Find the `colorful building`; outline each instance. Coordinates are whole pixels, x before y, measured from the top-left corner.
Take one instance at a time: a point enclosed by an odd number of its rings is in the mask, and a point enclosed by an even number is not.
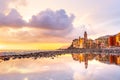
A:
[[[96,43],[96,47],[99,48],[104,48],[109,46],[109,45],[108,41],[109,37],[101,37],[95,40]]]
[[[83,48],[84,40],[84,38],[79,37],[79,48]]]
[[[116,46],[116,47],[120,46],[120,33],[117,34],[109,37],[108,42],[109,43],[109,47]]]
[[[69,47],[72,48],[100,48],[113,47],[120,47],[120,33],[117,34],[112,36],[107,35],[107,36],[100,37],[94,40],[90,39],[87,38],[87,33],[85,30],[84,35],[84,37],[83,38],[79,37],[78,39],[74,39],[71,46]]]
[[[85,30],[84,34],[84,38],[79,37],[79,39],[74,39],[72,43],[72,47],[75,48],[87,48],[91,46],[92,45],[92,41],[94,40],[88,39],[87,38],[87,32]]]
[[[120,46],[120,34],[119,32],[116,36],[116,46]]]
[[[116,38],[115,37],[117,36],[113,35],[115,36],[110,36],[108,40],[109,46],[109,47],[117,45],[116,44]]]
[[[77,48],[79,48],[79,40],[78,39],[74,39],[72,43],[72,47]]]

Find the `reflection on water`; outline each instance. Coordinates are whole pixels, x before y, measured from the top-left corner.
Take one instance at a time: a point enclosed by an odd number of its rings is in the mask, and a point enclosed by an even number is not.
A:
[[[79,63],[84,62],[85,63],[85,67],[87,70],[88,64],[88,54],[84,54],[82,53],[80,54],[72,54],[73,61],[74,60],[81,62]]]
[[[67,54],[55,57],[54,59],[52,58],[45,58],[35,59],[33,58],[11,59],[7,61],[1,61],[0,66],[0,80],[120,80],[120,75],[119,77],[120,71],[120,65],[119,67],[120,61],[120,55],[114,54],[116,55],[110,54],[95,54],[81,53],[79,54],[75,53],[73,54]]]
[[[88,66],[88,60],[93,60],[94,59],[107,64],[113,64],[120,65],[120,55],[118,54],[92,54],[88,53],[90,54],[84,53],[77,54],[76,53],[72,54],[72,56],[73,60],[78,61],[81,63],[82,62],[84,62],[86,70]]]

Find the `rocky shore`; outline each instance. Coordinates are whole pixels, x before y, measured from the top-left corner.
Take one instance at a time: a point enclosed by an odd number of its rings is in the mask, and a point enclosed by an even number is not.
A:
[[[51,57],[53,59],[55,58],[53,57],[64,54],[77,53],[92,53],[90,54],[95,53],[105,53],[112,54],[110,53],[115,54],[120,54],[120,48],[105,48],[103,49],[66,49],[60,50],[48,51],[44,51],[30,52],[26,54],[23,53],[19,54],[9,54],[0,56],[0,60],[6,61],[11,59],[15,59],[30,58],[36,59],[39,58],[46,58]]]

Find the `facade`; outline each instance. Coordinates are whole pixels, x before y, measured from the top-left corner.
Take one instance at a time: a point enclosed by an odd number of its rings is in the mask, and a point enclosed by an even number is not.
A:
[[[72,47],[77,48],[83,48],[84,40],[84,39],[79,37],[79,39],[74,39],[72,43]]]
[[[85,30],[84,34],[84,38],[79,37],[79,39],[74,39],[72,43],[72,47],[75,48],[88,48],[88,45],[91,45],[92,41],[93,40],[88,40],[87,37],[87,32]]]
[[[117,36],[113,35],[115,36],[110,36],[108,40],[109,46],[109,47],[117,45],[116,44],[116,38],[115,37]]]
[[[96,47],[99,48],[104,48],[109,46],[108,39],[110,38],[106,37],[101,37],[103,38],[99,38],[95,40],[96,44]]]
[[[84,40],[84,38],[80,38],[79,36],[79,48],[83,48]]]
[[[116,47],[120,46],[120,33],[117,34],[109,37],[108,42],[109,43],[109,47],[116,46]]]
[[[79,48],[79,40],[78,39],[74,39],[72,43],[72,47],[77,48]]]
[[[92,39],[88,39],[87,42],[86,48],[93,48],[94,47],[93,43],[94,45],[94,41]]]
[[[116,36],[116,46],[120,46],[120,34],[119,32]]]

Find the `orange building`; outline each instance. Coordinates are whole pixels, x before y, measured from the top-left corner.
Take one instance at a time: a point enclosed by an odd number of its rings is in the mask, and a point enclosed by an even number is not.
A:
[[[109,47],[114,46],[120,46],[120,33],[117,34],[113,36],[110,36],[108,40],[109,46]]]
[[[117,45],[116,44],[116,38],[115,37],[117,36],[113,35],[115,36],[110,36],[108,40],[109,46],[109,47]]]

